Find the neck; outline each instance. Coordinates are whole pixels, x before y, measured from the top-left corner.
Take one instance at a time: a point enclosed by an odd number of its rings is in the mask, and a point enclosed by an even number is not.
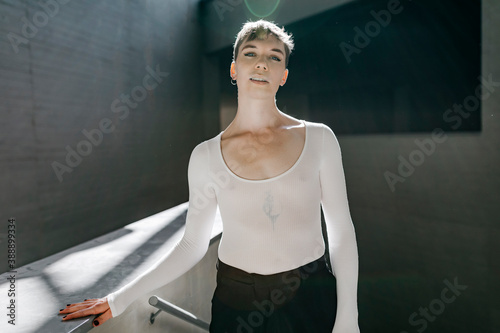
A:
[[[237,113],[231,125],[232,129],[238,131],[244,131],[255,132],[265,128],[274,128],[280,126],[285,117],[277,107],[274,96],[271,98],[264,98],[260,99],[252,97],[245,97],[238,94],[238,106]]]

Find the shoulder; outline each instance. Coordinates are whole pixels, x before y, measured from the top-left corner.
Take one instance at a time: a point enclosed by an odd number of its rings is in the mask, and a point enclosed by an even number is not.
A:
[[[189,161],[189,168],[195,170],[202,169],[208,167],[211,158],[216,152],[215,148],[218,143],[218,135],[212,138],[204,141],[195,146],[191,153]]]
[[[340,146],[336,136],[332,129],[327,125],[323,123],[315,122],[308,122],[307,120],[306,124],[309,134],[308,134],[314,144],[321,153],[321,157],[323,160],[326,155],[337,155],[341,154]]]
[[[306,126],[308,131],[316,137],[316,139],[321,141],[322,143],[326,138],[326,140],[331,139],[329,140],[334,139],[336,142],[336,137],[334,133],[331,128],[327,125],[323,123],[306,121],[304,119],[304,122]]]
[[[191,153],[189,160],[188,169],[188,178],[191,184],[205,184],[209,176],[211,166],[214,159],[215,149],[218,140],[217,136],[213,138],[202,142],[195,146]]]
[[[303,120],[303,121],[309,130],[310,128],[311,130],[321,132],[325,130],[332,131],[330,128],[330,127],[323,123],[317,122],[313,122],[305,120]]]
[[[210,139],[204,141],[195,146],[196,147],[192,150],[191,157],[191,158],[196,157],[201,157],[206,156],[211,152],[213,153],[217,147],[217,145],[219,142],[219,136],[222,134],[218,134],[218,135]]]

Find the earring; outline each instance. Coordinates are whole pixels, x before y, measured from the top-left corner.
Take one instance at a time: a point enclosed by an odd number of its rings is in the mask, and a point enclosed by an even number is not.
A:
[[[236,82],[238,82],[231,77],[231,83],[232,85],[236,85]]]

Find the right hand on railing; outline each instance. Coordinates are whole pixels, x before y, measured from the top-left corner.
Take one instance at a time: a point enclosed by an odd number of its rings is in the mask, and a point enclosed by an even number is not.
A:
[[[64,316],[62,320],[65,321],[73,319],[87,316],[92,315],[101,315],[94,319],[93,324],[94,327],[101,325],[106,321],[113,317],[108,303],[106,298],[100,298],[98,299],[87,299],[79,303],[69,304],[63,309],[58,312],[61,314],[69,314]]]

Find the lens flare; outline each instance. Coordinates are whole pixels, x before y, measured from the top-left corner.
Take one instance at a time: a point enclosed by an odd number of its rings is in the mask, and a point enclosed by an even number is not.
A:
[[[258,1],[252,0],[245,0],[245,2],[246,6],[251,13],[255,16],[260,18],[264,18],[274,13],[274,12],[277,8],[280,2],[280,0],[269,1],[267,0],[256,0]]]

